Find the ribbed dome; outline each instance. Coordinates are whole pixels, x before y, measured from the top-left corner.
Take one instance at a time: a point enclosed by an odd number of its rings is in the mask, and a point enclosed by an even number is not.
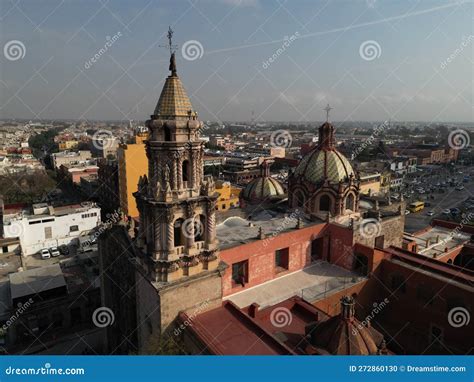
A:
[[[335,149],[324,149],[316,148],[301,160],[294,173],[295,176],[302,176],[310,182],[317,184],[324,182],[326,178],[331,182],[336,183],[348,179],[350,175],[354,175],[354,171],[350,163],[347,158]]]
[[[280,196],[284,195],[285,193],[283,186],[276,180],[270,177],[260,177],[253,180],[246,186],[242,192],[242,196],[245,200],[250,201],[255,201],[269,199]]]

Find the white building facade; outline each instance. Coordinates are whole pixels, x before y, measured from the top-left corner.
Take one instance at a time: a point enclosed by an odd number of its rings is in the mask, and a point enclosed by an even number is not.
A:
[[[79,237],[89,234],[92,230],[100,224],[100,208],[92,203],[85,203],[78,205],[55,207],[43,203],[33,205],[33,212],[21,211],[11,214],[4,215],[4,232],[5,238],[19,237],[23,255],[30,256],[45,248],[57,247],[63,245],[79,244]]]

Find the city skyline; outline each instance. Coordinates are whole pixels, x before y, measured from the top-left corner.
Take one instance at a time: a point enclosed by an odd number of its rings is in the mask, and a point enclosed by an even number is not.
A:
[[[311,122],[324,120],[324,107],[328,102],[334,107],[333,118],[337,122],[376,121],[472,122],[472,63],[471,2],[462,1],[429,3],[362,1],[341,4],[329,2],[222,1],[172,2],[137,1],[132,5],[119,2],[102,2],[80,6],[71,2],[49,1],[40,6],[28,1],[17,4],[7,1],[1,1],[3,30],[0,75],[0,119],[144,120],[152,111],[168,70],[167,30],[170,24],[175,32],[173,43],[179,46],[176,50],[178,73],[185,83],[193,105],[203,120],[220,121],[278,121]]]

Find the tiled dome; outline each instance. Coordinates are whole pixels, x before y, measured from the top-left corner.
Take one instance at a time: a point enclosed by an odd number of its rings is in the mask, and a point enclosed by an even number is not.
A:
[[[260,177],[253,180],[246,186],[242,192],[242,196],[245,200],[250,201],[261,201],[284,195],[285,193],[283,186],[276,180],[270,177]]]
[[[331,182],[336,183],[349,179],[350,175],[354,175],[354,171],[350,163],[345,156],[333,148],[327,149],[318,147],[303,158],[297,167],[294,173],[295,176],[303,176],[306,180],[315,184],[323,183],[326,178]]]

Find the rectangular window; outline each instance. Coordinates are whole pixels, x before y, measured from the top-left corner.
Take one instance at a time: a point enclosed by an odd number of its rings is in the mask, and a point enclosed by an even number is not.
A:
[[[233,284],[238,285],[245,286],[245,283],[249,282],[248,281],[248,261],[246,260],[247,261],[243,261],[236,263],[232,264],[232,280]]]
[[[70,232],[76,232],[80,229],[78,229],[78,225],[72,225],[74,226],[70,226]]]
[[[52,227],[44,227],[45,239],[51,239],[52,237]]]
[[[288,247],[286,248],[278,249],[275,253],[275,265],[277,272],[281,271],[288,270],[289,266],[289,249]]]
[[[2,248],[2,252],[5,253],[9,252],[8,251],[8,246],[3,246]]]

